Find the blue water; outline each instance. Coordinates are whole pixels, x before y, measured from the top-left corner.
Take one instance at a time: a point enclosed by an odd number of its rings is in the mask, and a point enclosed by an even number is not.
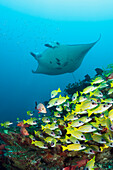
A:
[[[74,81],[72,74],[66,74],[54,76],[50,76],[42,74],[34,74],[31,72],[37,68],[37,63],[35,59],[30,55],[30,52],[41,52],[47,48],[43,44],[53,41],[57,41],[63,44],[77,44],[93,42],[98,39],[101,32],[101,39],[88,53],[85,57],[79,69],[74,72],[77,81],[83,79],[86,74],[89,74],[92,78],[95,74],[94,69],[98,67],[101,68],[106,68],[108,64],[113,63],[113,20],[88,20],[90,21],[74,20],[72,21],[48,19],[42,17],[34,16],[17,11],[7,7],[0,5],[0,117],[1,115],[0,122],[7,120],[15,121],[17,117],[22,119],[26,117],[26,111],[30,110],[34,110],[35,105],[35,101],[39,102],[43,102],[50,99],[50,95],[51,91],[60,87],[63,93],[65,86],[69,83],[73,83]]]

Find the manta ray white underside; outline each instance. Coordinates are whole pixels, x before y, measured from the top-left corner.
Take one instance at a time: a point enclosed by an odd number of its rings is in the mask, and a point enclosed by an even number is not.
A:
[[[88,44],[69,45],[61,45],[57,42],[55,43],[45,44],[45,45],[47,48],[43,53],[39,54],[40,53],[36,54],[31,52],[31,55],[36,59],[38,63],[38,67],[37,67],[36,71],[32,71],[33,73],[37,73],[51,75],[57,75],[67,73],[71,73],[78,69],[82,62],[84,58],[84,57],[91,48],[98,42],[100,38],[99,36],[99,39],[96,41],[92,43]]]

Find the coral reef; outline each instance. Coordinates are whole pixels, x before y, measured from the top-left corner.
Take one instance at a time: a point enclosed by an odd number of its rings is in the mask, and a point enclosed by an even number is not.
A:
[[[86,165],[88,161],[92,159],[95,154],[95,170],[108,169],[113,169],[113,159],[112,155],[113,149],[113,111],[112,113],[113,108],[112,104],[113,94],[112,90],[113,84],[112,80],[113,78],[112,74],[113,72],[113,65],[109,65],[105,70],[99,69],[95,69],[96,75],[93,79],[88,75],[86,75],[84,80],[77,83],[71,84],[68,85],[65,90],[66,97],[59,96],[55,101],[52,98],[48,103],[47,108],[49,109],[50,113],[43,116],[39,112],[37,117],[34,117],[34,112],[30,111],[28,113],[31,119],[19,121],[17,118],[17,126],[12,124],[12,122],[1,123],[0,134],[0,168],[4,170],[34,170],[53,169],[76,170],[83,169]],[[102,96],[95,90],[91,91],[90,87],[91,83],[93,87],[98,87],[99,91]],[[95,105],[95,108],[89,108],[92,101]],[[83,134],[84,140],[80,139],[79,133]],[[52,93],[57,95],[61,90],[57,90]],[[99,108],[105,105],[108,108],[103,110]],[[80,101],[80,97],[84,97],[86,101]],[[96,130],[92,131],[92,126]],[[87,93],[86,90],[90,90]],[[88,109],[86,106],[88,103]],[[84,146],[83,149],[80,147]],[[77,135],[74,133],[77,132]],[[40,108],[40,112],[42,111]],[[78,123],[82,123],[81,125]],[[34,108],[37,109],[38,107]]]

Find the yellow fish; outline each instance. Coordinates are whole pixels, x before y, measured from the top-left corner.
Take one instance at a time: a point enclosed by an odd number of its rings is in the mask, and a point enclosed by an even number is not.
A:
[[[92,79],[91,85],[96,84],[98,84],[104,81],[104,79],[103,78],[99,76],[100,77],[96,77],[93,81]]]
[[[47,145],[46,145],[41,141],[34,141],[32,140],[31,144],[33,144],[38,147],[40,148],[47,149],[48,148]]]
[[[51,120],[47,117],[43,117],[42,120],[44,123],[49,123],[50,121]]]
[[[43,135],[41,131],[35,131],[34,129],[35,136],[42,137],[43,137]]]
[[[13,122],[7,121],[5,122],[0,124],[2,126],[6,127],[7,128],[14,123],[11,123]]]
[[[95,157],[95,156],[89,161],[88,161],[86,165],[84,170],[94,170]]]
[[[60,96],[59,97],[55,102],[54,104],[55,106],[63,104],[65,101],[66,103],[67,98],[68,99],[70,98],[68,96],[64,97]]]
[[[24,120],[23,119],[23,123],[26,124],[26,123],[30,125],[36,125],[38,123],[33,120],[35,119],[30,118],[32,119]]]
[[[67,129],[67,134],[72,134],[70,135],[80,140],[86,140],[86,139],[82,132],[75,130],[72,129],[71,131],[67,126],[66,131]]]
[[[79,92],[82,94],[80,95],[85,94],[86,94],[97,89],[98,87],[91,85],[87,87],[82,91],[84,92]]]
[[[91,114],[94,113],[94,114],[99,113],[105,112],[107,110],[113,105],[109,103],[110,104],[106,103],[108,104],[99,104],[99,106],[98,107],[91,110],[87,110],[88,112],[88,116],[89,118]]]
[[[66,141],[66,143],[71,143],[71,142],[75,144],[80,144],[79,140],[76,140],[78,139],[72,136],[70,136],[70,137],[66,135],[65,137]]]
[[[62,146],[63,151],[67,150],[70,151],[77,151],[85,149],[86,147],[80,144],[70,144],[69,146],[68,144],[66,148],[66,146]]]
[[[92,109],[96,107],[98,104],[96,102],[88,100],[84,101],[83,103],[79,104],[76,105],[76,112],[80,112],[88,109]]]
[[[72,99],[72,101],[75,101],[77,99],[78,95],[78,90],[77,92],[73,94]]]
[[[59,90],[53,90],[51,93],[51,98],[53,98],[60,92],[61,92],[60,88],[57,89]]]
[[[72,121],[71,125],[70,123],[68,123],[68,127],[78,127],[83,125],[85,123],[81,121],[77,119],[77,120]]]
[[[95,90],[97,91],[90,92],[90,97],[93,96],[99,97],[103,97],[103,95],[101,91],[99,90]]]
[[[108,118],[112,121],[113,121],[113,109],[111,110],[110,110],[108,114]]]
[[[79,118],[77,116],[73,114],[69,114],[66,118],[64,115],[64,121],[77,120]]]
[[[105,144],[106,143],[105,139],[101,136],[99,135],[93,134],[92,137],[95,142]]]
[[[48,134],[49,135],[54,137],[55,135],[55,134],[52,130],[48,129],[44,129],[44,132]]]
[[[78,128],[78,131],[83,132],[93,132],[97,130],[96,128],[89,124],[85,124],[87,125],[84,125]]]
[[[47,105],[47,108],[49,108],[53,107],[55,103],[58,98],[55,98],[51,99]]]

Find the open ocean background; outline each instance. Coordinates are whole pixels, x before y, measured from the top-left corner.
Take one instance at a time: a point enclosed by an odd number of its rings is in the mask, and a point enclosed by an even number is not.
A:
[[[92,14],[92,6],[89,5],[85,11],[87,11],[87,15],[84,13],[79,17],[79,13],[84,12],[80,7],[80,11],[73,13],[73,18],[71,14],[71,8],[64,7],[68,10],[63,11],[56,9],[57,12],[54,15],[54,10],[49,15],[50,16],[46,15],[46,7],[39,10],[45,12],[44,15],[38,15],[38,9],[36,14],[33,12],[33,5],[31,6],[32,10],[23,7],[18,5],[18,3],[13,5],[13,0],[10,4],[5,1],[0,0],[0,117],[1,115],[0,122],[7,121],[5,120],[15,121],[17,117],[25,119],[26,115],[26,111],[30,110],[34,110],[35,105],[35,101],[44,103],[42,102],[49,100],[51,91],[56,89],[61,88],[62,93],[67,84],[75,82],[73,78],[72,74],[66,74],[54,76],[50,76],[42,74],[34,74],[31,72],[37,68],[37,63],[35,59],[30,55],[30,52],[42,52],[47,48],[43,45],[52,41],[57,41],[62,44],[77,44],[88,43],[96,41],[101,33],[101,38],[99,42],[91,49],[85,57],[80,67],[74,73],[77,81],[83,79],[86,74],[89,74],[92,78],[95,74],[95,68],[106,68],[108,64],[113,64],[113,13],[111,9],[113,8],[113,2],[108,0],[106,3],[108,3],[108,6],[105,5],[105,1],[101,1],[104,5],[99,4],[99,9],[103,9],[96,12],[96,9],[98,9],[98,4],[96,4],[96,8],[93,9],[94,13]],[[80,1],[74,1],[73,7],[78,2]],[[53,2],[52,4],[55,9],[55,5]],[[26,1],[26,6],[29,5]],[[65,12],[67,17],[61,17],[65,16]],[[61,2],[58,0],[59,4]],[[35,2],[34,7],[36,7]],[[10,2],[11,0],[7,1]],[[38,7],[38,0],[37,5]]]

